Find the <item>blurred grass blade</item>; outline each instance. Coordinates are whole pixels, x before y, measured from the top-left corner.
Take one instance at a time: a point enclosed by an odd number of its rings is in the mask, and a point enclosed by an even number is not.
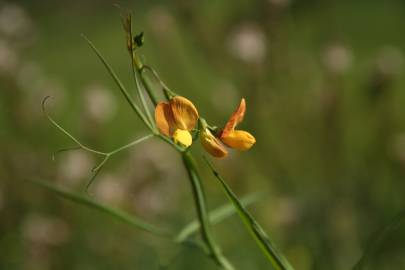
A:
[[[405,210],[403,210],[394,217],[391,221],[376,232],[374,237],[372,238],[371,243],[367,245],[367,248],[358,262],[354,266],[351,270],[359,270],[363,269],[367,264],[379,251],[380,246],[383,244],[392,233],[399,229],[401,222],[403,222],[405,218]]]
[[[292,270],[294,269],[289,263],[286,259],[276,248],[272,241],[261,227],[255,220],[243,205],[237,197],[219,174],[215,169],[208,159],[204,155],[204,158],[211,170],[214,175],[219,181],[222,187],[228,198],[232,203],[236,209],[240,217],[247,228],[263,252],[276,270]]]
[[[109,73],[114,80],[117,85],[131,107],[141,119],[150,130],[154,130],[148,120],[144,114],[133,100],[123,84],[116,74],[112,68],[108,63],[104,57],[91,41],[84,35],[81,36],[86,40],[86,41],[95,53]]]
[[[230,217],[237,212],[235,208],[232,204],[225,204],[209,212],[208,217],[211,225],[217,224]],[[198,220],[193,220],[184,227],[177,235],[175,239],[176,242],[183,242],[198,231],[200,227]],[[262,198],[262,193],[256,193],[248,195],[241,199],[241,203],[245,206],[247,206],[255,202],[256,202]]]
[[[162,229],[156,227],[140,219],[130,215],[120,210],[109,207],[95,201],[87,197],[73,192],[67,191],[55,186],[45,182],[41,181],[29,180],[29,181],[54,193],[66,199],[79,204],[95,209],[99,211],[107,214],[132,226],[138,229],[160,236],[170,236],[168,232]]]

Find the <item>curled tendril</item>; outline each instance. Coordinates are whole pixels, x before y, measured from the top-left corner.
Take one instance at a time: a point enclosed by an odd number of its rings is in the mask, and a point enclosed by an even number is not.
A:
[[[52,160],[54,160],[56,155],[62,152],[72,151],[77,150],[82,150],[96,154],[104,157],[101,162],[92,169],[93,174],[86,186],[86,192],[88,193],[89,188],[96,178],[99,173],[112,155],[122,151],[133,146],[150,138],[154,136],[153,133],[137,139],[123,146],[117,148],[109,152],[104,152],[93,149],[83,144],[71,134],[66,130],[52,118],[46,109],[46,105],[48,100],[52,98],[51,96],[46,96],[42,102],[42,110],[44,114],[50,122],[56,128],[78,145],[75,147],[64,148],[56,151],[52,154]]]

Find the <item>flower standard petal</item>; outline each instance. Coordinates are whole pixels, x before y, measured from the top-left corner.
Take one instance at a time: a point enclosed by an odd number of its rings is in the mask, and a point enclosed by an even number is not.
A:
[[[169,137],[170,137],[174,134],[173,133],[177,128],[171,108],[170,104],[165,102],[162,102],[158,103],[155,109],[155,118],[156,124],[160,132],[165,135]]]
[[[207,129],[203,129],[200,134],[200,139],[201,143],[205,150],[213,156],[215,157],[222,158],[226,157],[228,153],[226,149],[219,139],[218,139]]]
[[[244,98],[242,98],[239,106],[234,112],[229,119],[224,128],[222,132],[221,137],[234,130],[237,124],[238,124],[243,120],[246,109],[246,103]]]
[[[192,130],[195,126],[198,120],[199,116],[198,112],[193,103],[189,100],[183,97],[179,96],[174,96],[170,101],[171,111],[172,109],[174,119],[176,123],[178,128],[185,130]]]
[[[239,130],[234,130],[225,134],[225,136],[221,136],[221,141],[227,145],[228,146],[235,149],[244,151],[250,149],[256,141],[255,137],[248,132],[247,131]]]

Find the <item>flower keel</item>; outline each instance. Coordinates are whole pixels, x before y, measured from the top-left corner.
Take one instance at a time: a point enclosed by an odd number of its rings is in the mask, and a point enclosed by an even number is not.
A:
[[[174,132],[173,137],[173,139],[175,143],[188,147],[192,144],[192,137],[189,131],[180,129],[178,129]]]
[[[221,133],[219,137],[222,142],[226,145],[230,147],[238,150],[245,151],[251,148],[256,141],[255,137],[247,131],[239,130],[235,130],[235,127],[243,120],[246,110],[246,103],[244,98],[242,98],[239,106],[231,116]]]
[[[234,130],[230,132],[229,132],[224,136],[221,137],[222,142],[226,145],[232,148],[243,151],[249,150],[253,145],[256,141],[256,140],[253,135],[246,131],[240,130]]]

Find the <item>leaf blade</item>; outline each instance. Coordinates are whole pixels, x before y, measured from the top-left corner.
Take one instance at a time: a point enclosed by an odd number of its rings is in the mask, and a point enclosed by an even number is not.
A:
[[[146,222],[139,218],[132,216],[125,212],[105,205],[97,202],[85,196],[72,192],[63,189],[55,186],[43,181],[29,180],[28,181],[38,186],[46,189],[58,195],[63,198],[71,201],[94,209],[109,215],[115,218],[136,228],[158,236],[169,237],[169,233],[165,230],[164,230]]]
[[[113,69],[108,63],[104,56],[101,53],[95,46],[86,36],[82,34],[82,36],[97,56],[104,66],[120,90],[131,107],[142,121],[143,121],[148,128],[153,131],[154,130],[146,117],[139,107],[133,100],[129,93],[117,75]]]
[[[211,225],[217,224],[230,217],[237,212],[234,206],[228,203],[220,206],[213,210],[208,213],[208,217]],[[175,239],[176,242],[182,242],[184,241],[199,230],[199,224],[197,220],[193,220],[184,226],[176,236]],[[262,195],[263,194],[256,193],[250,194],[241,199],[242,205],[247,206],[256,202],[261,199]]]
[[[283,255],[276,248],[273,242],[261,227],[243,205],[221,176],[215,169],[209,160],[204,156],[204,158],[212,172],[217,179],[220,183],[223,190],[236,209],[241,219],[250,233],[251,233],[254,239],[264,254],[269,260],[274,268],[278,270],[294,270],[294,269]]]

